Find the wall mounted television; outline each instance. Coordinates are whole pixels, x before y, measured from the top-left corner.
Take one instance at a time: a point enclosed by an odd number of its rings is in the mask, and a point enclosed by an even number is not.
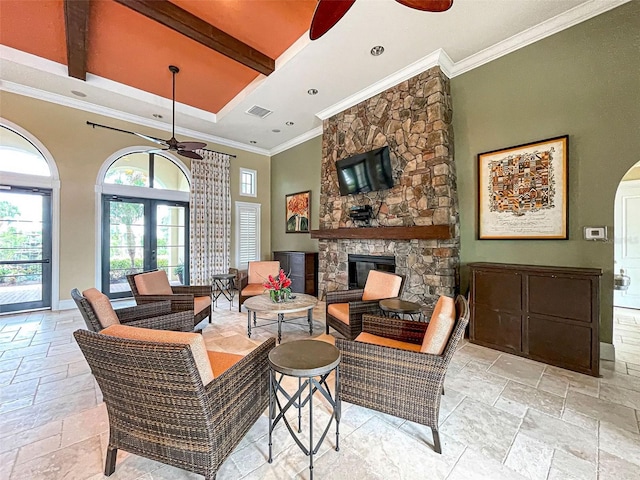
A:
[[[393,177],[390,160],[389,147],[386,146],[381,148],[336,161],[336,166],[339,183],[340,194],[343,195],[365,193],[378,190],[388,189],[394,186]]]

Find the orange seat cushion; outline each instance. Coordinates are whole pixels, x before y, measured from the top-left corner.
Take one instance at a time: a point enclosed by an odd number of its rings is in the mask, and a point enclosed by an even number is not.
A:
[[[135,284],[140,295],[172,295],[173,293],[166,273],[163,269],[158,271],[150,272],[136,275],[134,278]]]
[[[207,351],[208,358],[215,377],[222,375],[221,374],[225,371],[244,358],[243,356],[224,352],[212,351]]]
[[[396,348],[406,350],[419,352],[422,345],[390,339],[385,337],[362,332],[355,339],[355,341],[382,346]]]
[[[396,297],[399,295],[402,282],[402,278],[400,276],[375,270],[370,270],[364,288],[362,299],[363,301],[372,300],[377,300]]]
[[[349,303],[332,303],[327,308],[327,313],[346,324],[349,325]]]
[[[248,263],[248,284],[261,284],[267,281],[269,275],[275,276],[279,274],[280,266],[280,261],[257,261]]]
[[[96,289],[92,288],[82,292],[82,294],[87,300],[91,306],[100,324],[104,329],[112,325],[116,325],[120,324],[119,318],[114,310],[108,297]]]
[[[248,284],[241,292],[242,296],[252,296],[259,295],[265,292],[266,290],[262,284],[258,283],[259,284]]]
[[[211,297],[209,296],[205,296],[201,297],[195,297],[194,300],[194,315],[196,315],[206,308],[210,306],[211,304]]]
[[[203,384],[206,385],[212,381],[214,377],[214,371],[208,357],[206,347],[203,336],[197,333],[179,332],[141,328],[122,325],[114,325],[102,331],[99,333],[116,337],[158,343],[167,343],[188,345],[191,350],[198,371]]]
[[[431,316],[423,341],[420,351],[424,353],[428,353],[436,355],[441,355],[446,347],[456,319],[455,303],[453,298],[441,296],[438,301]]]

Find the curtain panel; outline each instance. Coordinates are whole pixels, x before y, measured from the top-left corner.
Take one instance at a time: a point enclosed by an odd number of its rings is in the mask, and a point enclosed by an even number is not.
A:
[[[205,150],[196,150],[204,159],[191,159],[190,225],[190,280],[192,285],[205,285],[213,283],[212,275],[222,273],[228,273],[230,255],[231,221],[230,168],[230,155]]]

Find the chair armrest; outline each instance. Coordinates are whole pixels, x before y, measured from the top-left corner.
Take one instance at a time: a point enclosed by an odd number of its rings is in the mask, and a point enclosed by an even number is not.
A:
[[[129,321],[143,318],[154,317],[171,313],[171,302],[167,300],[168,301],[162,301],[144,304],[131,307],[116,309],[115,311],[121,323],[125,323]]]
[[[379,300],[370,300],[366,301],[353,301],[349,302],[349,315],[350,319],[356,318],[361,319],[364,314],[380,314]]]
[[[212,286],[173,286],[172,291],[176,294],[190,294],[197,297],[210,296],[212,292]]]
[[[238,274],[239,278],[239,282],[236,284],[238,291],[242,291],[248,284],[248,277],[247,275],[241,276],[243,275]]]
[[[378,378],[390,383],[385,386],[388,392],[399,392],[402,385],[421,385],[421,390],[427,392],[430,388],[436,390],[439,396],[441,392],[438,385],[443,379],[446,372],[447,364],[445,357],[424,353],[336,338],[335,345],[340,350],[342,357],[340,367],[342,377],[355,374],[361,376],[362,365],[366,365],[367,373],[367,378],[373,379]],[[420,379],[424,381],[415,381]]]
[[[268,405],[269,370],[268,353],[276,346],[275,338],[269,338],[245,357],[216,378],[205,387],[206,400],[216,438],[221,445],[228,445],[230,452],[256,421]],[[222,452],[226,449],[221,447]]]
[[[362,289],[352,289],[354,290],[335,291],[326,293],[326,304],[337,303],[348,303],[357,301],[361,301],[364,290]]]
[[[417,344],[421,344],[423,340],[428,324],[421,322],[368,315],[363,315],[363,332],[391,339]]]
[[[194,328],[194,313],[190,310],[158,316],[127,321],[122,323],[129,326],[159,330],[179,331],[186,332],[192,332]]]

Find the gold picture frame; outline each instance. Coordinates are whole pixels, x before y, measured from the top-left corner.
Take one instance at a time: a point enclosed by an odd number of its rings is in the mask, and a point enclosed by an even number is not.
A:
[[[478,206],[477,227],[478,239],[568,239],[568,135],[548,139],[478,154]]]

